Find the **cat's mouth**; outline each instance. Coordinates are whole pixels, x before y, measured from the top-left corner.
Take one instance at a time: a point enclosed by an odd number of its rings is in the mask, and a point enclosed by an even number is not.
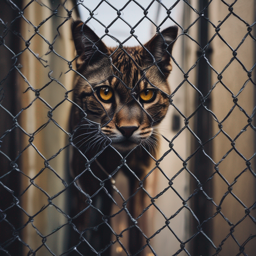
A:
[[[109,129],[103,128],[102,131],[111,141],[111,145],[117,150],[122,153],[128,153],[139,146],[145,147],[147,149],[153,149],[155,148],[157,139],[152,135],[156,132],[154,132],[153,127],[149,127],[147,126],[143,127],[135,126],[124,126],[118,127],[120,126],[116,125],[116,130],[114,131]]]
[[[139,145],[135,143],[130,141],[127,141],[123,143],[114,143],[111,145],[121,153],[127,153]]]
[[[102,131],[106,136],[108,136],[111,141],[111,145],[117,150],[122,153],[128,153],[132,150],[139,146],[145,147],[148,148],[154,148],[156,144],[154,138],[151,138],[153,133],[153,129],[152,127],[148,127],[137,129],[140,127],[138,126],[124,126],[120,127],[116,125],[117,129],[117,131],[113,131],[111,132],[107,129],[103,128]]]
[[[138,146],[141,142],[141,140],[137,138],[133,137],[128,138],[122,137],[120,138],[116,138],[112,139],[112,146],[122,153],[125,152],[129,151]]]

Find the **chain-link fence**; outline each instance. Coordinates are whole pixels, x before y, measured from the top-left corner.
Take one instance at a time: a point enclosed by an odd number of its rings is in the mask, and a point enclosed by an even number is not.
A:
[[[138,255],[145,256],[194,255],[255,255],[256,220],[255,211],[256,204],[255,157],[255,2],[238,0],[176,0],[123,0],[81,1],[71,0],[0,0],[0,250],[0,255]]]

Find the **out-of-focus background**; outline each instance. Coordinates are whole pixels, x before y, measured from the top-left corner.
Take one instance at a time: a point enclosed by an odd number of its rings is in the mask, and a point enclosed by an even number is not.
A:
[[[256,235],[255,194],[255,130],[254,126],[255,90],[255,1],[228,1],[187,0],[179,1],[167,0],[159,1],[137,0],[82,1],[40,0],[34,1],[24,0],[8,1],[0,0],[0,180],[0,255],[79,255],[79,247],[75,248],[69,242],[75,231],[69,218],[70,206],[73,200],[70,192],[69,159],[69,112],[71,107],[75,52],[71,32],[72,20],[80,19],[88,24],[108,46],[118,46],[118,41],[129,46],[146,43],[156,32],[156,25],[162,29],[176,24],[180,31],[173,50],[173,70],[169,78],[173,100],[166,118],[160,128],[162,136],[159,157],[160,166],[148,177],[147,191],[155,200],[147,213],[150,243],[144,251],[145,256],[194,255],[254,255],[256,250],[254,240]],[[119,215],[112,224],[116,232],[121,232],[126,226],[127,217]],[[117,180],[117,187],[125,194],[125,178],[120,174]],[[117,242],[112,249],[112,255],[127,255]],[[127,236],[121,241],[127,246]],[[132,27],[136,31],[130,39]],[[116,21],[118,9],[122,12]],[[109,34],[104,32],[109,26]]]

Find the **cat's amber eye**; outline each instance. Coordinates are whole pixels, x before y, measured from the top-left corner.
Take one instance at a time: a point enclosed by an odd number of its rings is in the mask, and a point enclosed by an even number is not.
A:
[[[113,91],[111,87],[107,86],[102,86],[104,87],[100,87],[97,91],[97,94],[100,100],[106,103],[110,103],[112,101],[114,93],[113,95]]]
[[[146,89],[141,92],[140,93],[140,99],[142,102],[149,103],[153,101],[154,101],[154,100],[156,96],[156,90],[152,89]]]

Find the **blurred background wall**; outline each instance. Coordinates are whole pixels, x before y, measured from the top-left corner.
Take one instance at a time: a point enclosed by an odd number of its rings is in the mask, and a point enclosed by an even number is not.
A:
[[[244,2],[222,1],[178,1],[162,0],[162,4],[171,9],[170,18],[166,19],[166,10],[156,1],[150,6],[146,17],[138,25],[135,30],[136,36],[126,41],[125,45],[138,45],[138,40],[144,44],[157,32],[152,21],[163,29],[174,24],[179,25],[179,35],[173,50],[173,70],[170,77],[173,101],[166,118],[159,131],[166,137],[161,139],[161,149],[159,153],[160,165],[149,177],[147,191],[157,199],[148,213],[148,236],[152,236],[151,243],[156,255],[166,256],[173,255],[238,255],[244,246],[246,255],[254,255],[256,249],[253,239],[256,234],[255,223],[255,135],[253,123],[255,102],[255,42],[254,37],[255,1]],[[71,21],[79,17],[83,22],[90,18],[90,13],[101,3],[95,11],[94,19],[87,24],[103,37],[105,29],[100,23],[107,25],[116,17],[116,13],[111,6],[104,1],[49,1],[1,1],[0,16],[1,31],[0,60],[0,104],[0,163],[0,212],[1,220],[0,245],[11,255],[27,255],[29,251],[36,251],[36,255],[60,255],[69,248],[70,230],[67,219],[62,212],[69,213],[68,207],[72,200],[69,189],[65,190],[68,183],[68,123],[72,85],[74,72],[69,68],[75,55],[71,34]],[[132,26],[136,25],[144,15],[144,11],[132,0],[120,15]],[[130,27],[119,19],[108,32],[122,42],[130,36]],[[125,226],[126,217],[119,215],[113,229],[121,232]],[[121,174],[116,181],[126,194],[125,179]],[[112,255],[126,255],[120,246],[114,245]],[[126,1],[110,0],[110,4],[119,10]],[[116,46],[117,42],[106,35],[103,39],[108,46]],[[142,0],[138,3],[144,8],[149,5],[149,1]],[[146,256],[155,255],[149,248],[145,252]]]

